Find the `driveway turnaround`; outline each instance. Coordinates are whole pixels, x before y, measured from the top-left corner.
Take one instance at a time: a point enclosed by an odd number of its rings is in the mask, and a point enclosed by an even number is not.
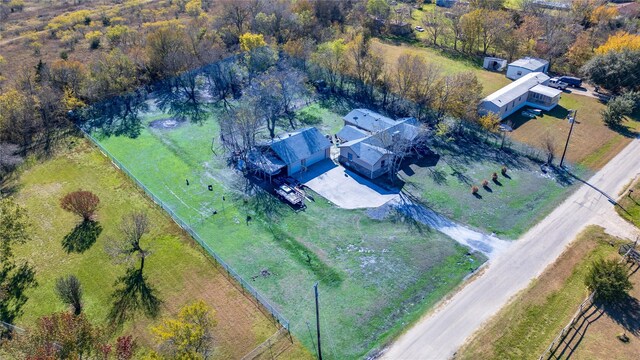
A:
[[[399,190],[386,190],[354,172],[336,164],[329,160],[325,160],[310,167],[309,170],[299,175],[298,180],[323,197],[339,207],[347,209],[368,208],[373,208],[381,206],[389,201],[399,197]]]
[[[621,229],[616,224],[613,205],[608,201],[607,197],[587,185],[583,185],[544,219],[513,244],[488,262],[485,272],[417,323],[388,348],[382,356],[387,359],[447,359],[453,356],[459,347],[494,314],[508,302],[510,298],[523,289],[563,252],[565,248],[585,226],[592,224],[602,224],[608,231],[620,235]],[[602,169],[591,178],[588,182],[597,188],[615,198],[626,185],[640,173],[640,140],[634,140]],[[626,237],[635,238],[636,233],[629,233]],[[636,231],[627,227],[627,233]],[[615,229],[609,230],[609,225]]]

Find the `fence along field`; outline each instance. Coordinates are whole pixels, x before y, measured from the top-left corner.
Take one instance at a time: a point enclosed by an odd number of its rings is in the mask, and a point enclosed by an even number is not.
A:
[[[148,127],[151,122],[172,117],[154,108],[152,100],[140,95],[136,101],[150,105],[140,108],[153,109],[137,112],[137,123],[128,118],[124,123],[136,131],[102,131],[99,126],[85,127],[91,138],[114,163],[132,178],[215,258],[285,326],[309,348],[313,349],[313,337],[306,324],[315,320],[312,287],[313,283],[320,280],[321,317],[325,355],[330,358],[358,358],[380,346],[445,295],[467,275],[486,261],[482,255],[471,253],[451,239],[435,231],[406,222],[394,214],[383,221],[371,219],[364,210],[345,210],[336,208],[320,197],[303,212],[295,213],[268,194],[254,188],[247,192],[246,187],[251,185],[245,178],[226,165],[226,159],[218,148],[213,156],[211,141],[219,136],[215,108],[201,124],[180,123],[169,130]],[[99,108],[116,108],[121,100],[113,99]],[[122,122],[122,118],[110,118],[106,126]],[[132,136],[106,136],[105,133],[123,133]]]

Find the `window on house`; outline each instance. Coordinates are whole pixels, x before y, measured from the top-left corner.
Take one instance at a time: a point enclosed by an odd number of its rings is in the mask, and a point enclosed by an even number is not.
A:
[[[306,165],[306,159],[301,159],[301,164],[304,168]]]
[[[353,155],[350,153],[348,153],[348,160],[351,161],[353,160]]]
[[[384,160],[382,160],[381,163],[381,167],[384,167],[386,165],[386,161]]]

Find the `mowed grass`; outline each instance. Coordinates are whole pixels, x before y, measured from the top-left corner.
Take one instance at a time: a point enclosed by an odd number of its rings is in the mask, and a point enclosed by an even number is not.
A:
[[[402,190],[419,198],[429,207],[458,222],[496,234],[503,239],[516,239],[548,213],[573,189],[572,182],[551,172],[542,173],[539,164],[514,152],[502,151],[476,138],[468,137],[447,143],[434,142],[433,148],[437,155],[407,163],[400,171],[400,178],[406,182]],[[471,192],[472,186],[477,186],[480,190],[475,197]],[[500,172],[503,166],[507,167],[507,177]],[[497,181],[492,180],[492,173],[497,173],[498,177]],[[486,187],[482,185],[485,179],[488,183]]]
[[[514,122],[514,131],[508,135],[515,140],[541,149],[544,141],[548,135],[555,145],[556,159],[560,158],[566,140],[570,125],[565,119],[568,109],[578,110],[578,122],[574,127],[566,160],[591,170],[598,170],[626,146],[640,130],[637,114],[623,124],[622,130],[614,130],[606,126],[602,120],[601,111],[606,107],[597,98],[566,92],[561,95],[560,105],[552,111],[536,119],[530,119],[523,116],[518,112],[505,120]],[[389,70],[393,71],[398,58],[403,54],[412,54],[423,56],[425,60],[438,65],[445,74],[450,74],[469,71],[474,73],[483,87],[483,97],[512,82],[503,73],[491,72],[482,68],[481,58],[472,58],[463,54],[416,45],[397,44],[375,39],[372,45],[377,52],[383,55]]]
[[[201,251],[199,247],[158,207],[152,202],[104,156],[88,142],[74,137],[69,143],[69,148],[62,151],[51,159],[31,166],[19,176],[16,184],[19,190],[16,196],[17,201],[25,207],[32,222],[30,233],[32,240],[16,248],[17,256],[28,260],[36,269],[39,286],[28,293],[29,299],[24,308],[24,314],[18,321],[18,325],[28,328],[34,325],[38,317],[66,309],[53,292],[57,277],[75,274],[82,282],[84,297],[84,310],[90,319],[100,324],[104,323],[111,302],[114,281],[125,272],[125,266],[113,264],[103,248],[109,237],[117,237],[121,217],[133,211],[143,211],[147,213],[152,224],[149,239],[155,239],[146,245],[153,251],[145,266],[145,274],[163,302],[160,316],[173,316],[182,306],[202,298],[215,312],[215,319],[218,323],[214,330],[216,347],[215,358],[240,358],[275,332],[276,328],[270,319],[234,285],[227,278]],[[96,218],[104,229],[97,240],[85,253],[67,253],[61,245],[62,239],[78,223],[78,219],[60,208],[59,199],[67,193],[79,189],[89,190],[99,195],[101,202]],[[148,327],[158,323],[139,315],[122,329],[122,334],[133,334],[141,345],[148,346],[154,343]],[[297,358],[309,356],[298,344],[285,353],[285,357]]]
[[[586,229],[548,269],[525,290],[517,296],[467,342],[458,352],[458,359],[537,359],[572,317],[580,304],[589,295],[583,280],[593,260],[604,258],[619,258],[617,250],[622,241],[605,233],[601,227],[592,226]],[[637,355],[614,337],[616,336],[608,333],[605,348],[597,353],[606,354],[605,358],[630,359]],[[590,326],[587,330],[587,337],[600,337]],[[607,353],[607,349],[632,356],[616,356]],[[596,356],[581,357],[574,353],[576,359],[587,358],[603,358]],[[635,337],[632,341],[639,341]]]
[[[446,236],[397,217],[382,221],[371,219],[365,210],[344,210],[335,207],[314,193],[315,202],[309,202],[306,211],[295,212],[227,166],[222,150],[216,145],[218,134],[217,120],[210,119],[201,125],[185,124],[172,129],[144,129],[137,139],[120,137],[100,138],[100,143],[120,161],[148,188],[196,231],[201,238],[242,276],[256,288],[291,321],[292,331],[310,349],[314,341],[307,325],[314,322],[313,284],[319,280],[324,355],[334,359],[359,358],[378,347],[440,299],[486,259],[480,255],[472,254]],[[164,115],[150,114],[145,120],[145,124]],[[325,126],[329,131],[337,120],[333,119]],[[215,154],[211,152],[213,138]]]
[[[640,181],[637,181],[629,188],[634,192],[630,193],[625,193],[618,199],[618,203],[620,206],[615,207],[618,214],[628,221],[632,223],[637,227],[640,227]]]
[[[515,140],[529,144],[541,149],[547,137],[551,138],[556,149],[555,153],[557,158],[561,157],[571,124],[566,119],[569,109],[577,110],[577,121],[574,126],[566,156],[567,161],[594,170],[601,168],[628,144],[632,141],[640,127],[637,121],[633,120],[625,121],[624,126],[627,128],[623,131],[615,131],[605,125],[602,120],[601,112],[606,106],[596,99],[586,96],[568,93],[563,93],[559,105],[550,112],[545,112],[543,116],[534,119],[530,119],[520,115],[518,112],[505,120],[512,121],[515,129],[510,135]]]

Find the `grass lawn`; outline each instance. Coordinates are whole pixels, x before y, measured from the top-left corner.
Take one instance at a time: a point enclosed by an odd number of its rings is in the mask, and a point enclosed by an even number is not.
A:
[[[583,280],[593,260],[604,258],[619,258],[617,251],[621,240],[604,233],[601,227],[592,226],[586,229],[558,259],[537,279],[525,290],[518,295],[464,345],[458,352],[458,359],[537,359],[572,317],[580,304],[588,294]],[[600,322],[608,316],[602,316],[593,324],[588,327],[583,341],[574,355],[576,359],[592,358],[627,359],[635,358],[638,354],[640,341],[636,333],[629,344],[623,344],[614,337],[623,330],[619,324],[614,331],[601,333],[597,330]]]
[[[135,210],[145,210],[153,224],[150,238],[156,239],[150,245],[153,252],[146,263],[145,272],[151,284],[156,287],[163,302],[161,316],[173,316],[183,306],[201,298],[214,310],[217,323],[215,330],[216,358],[240,358],[274,333],[276,328],[270,319],[220,272],[189,237],[158,207],[153,204],[130,180],[112,166],[111,162],[85,140],[72,137],[67,148],[49,160],[29,166],[17,179],[17,201],[25,207],[33,224],[31,231],[32,240],[16,249],[17,256],[28,259],[36,268],[39,286],[28,293],[29,299],[24,308],[24,315],[18,320],[18,325],[29,328],[41,316],[66,309],[53,292],[57,277],[74,274],[80,279],[84,291],[84,310],[91,320],[102,323],[110,307],[114,281],[125,272],[125,266],[112,264],[104,249],[109,236],[117,237],[119,224],[123,215]],[[61,244],[63,236],[71,231],[78,222],[77,218],[59,208],[59,199],[67,193],[79,189],[89,190],[99,195],[101,202],[96,216],[103,230],[96,242],[84,253],[66,253]],[[134,321],[126,324],[121,333],[134,335],[141,345],[148,346],[153,342],[148,327],[157,323],[138,315]],[[284,354],[285,358],[303,358],[311,356],[297,343]]]
[[[145,116],[143,132],[135,139],[123,137],[100,138],[100,143],[131,171],[137,178],[186,222],[232,267],[271,301],[291,322],[293,333],[310,349],[314,341],[307,325],[314,323],[313,284],[320,280],[324,355],[332,359],[360,358],[392,337],[447,293],[486,259],[480,255],[472,254],[448,237],[400,218],[394,218],[381,221],[372,219],[365,210],[344,210],[336,208],[316,194],[305,211],[295,212],[228,167],[220,149],[213,155],[211,149],[212,138],[218,139],[218,128],[216,119],[209,119],[203,125],[186,124],[170,129],[158,129],[145,126],[152,121],[169,116],[155,113]],[[326,109],[312,107],[308,111],[322,114],[327,121],[323,126],[328,130],[338,129],[338,115],[326,116]]]
[[[400,176],[405,183],[403,190],[419,198],[429,207],[459,222],[494,233],[505,239],[515,239],[552,210],[566,195],[572,188],[572,181],[551,172],[543,173],[538,164],[525,157],[510,151],[502,151],[485,143],[479,139],[469,136],[449,143],[435,142],[433,148],[438,155],[405,165],[401,170]],[[472,195],[470,188],[475,185],[480,189],[477,196]],[[507,178],[501,174],[502,165],[508,167]],[[497,182],[492,181],[492,175],[495,171],[498,175]],[[483,179],[489,182],[487,187],[482,187]]]
[[[615,131],[604,125],[600,113],[606,107],[596,99],[582,95],[563,93],[559,105],[550,112],[545,112],[542,117],[532,119],[522,116],[518,112],[507,119],[514,123],[514,131],[510,134],[513,139],[541,148],[544,140],[548,135],[552,138],[555,145],[557,159],[562,154],[570,126],[566,118],[569,109],[577,109],[577,121],[574,127],[566,157],[569,162],[594,170],[601,168],[629,143],[633,140],[640,128],[638,121],[630,120],[623,124],[627,127],[622,131]]]
[[[578,110],[577,119],[565,160],[591,170],[598,170],[627,145],[636,135],[640,129],[637,115],[625,123],[622,130],[616,131],[604,125],[600,114],[605,106],[596,98],[570,93],[563,93],[558,107],[538,119],[531,119],[521,116],[518,112],[506,120],[514,123],[514,130],[510,135],[514,140],[540,148],[545,137],[550,136],[555,144],[556,159],[561,156],[569,129],[569,124],[565,119],[568,109]],[[377,52],[382,54],[388,67],[392,69],[399,56],[406,53],[421,55],[428,61],[438,64],[446,74],[467,71],[473,72],[483,86],[483,95],[487,95],[510,83],[503,73],[491,72],[482,68],[480,60],[463,55],[429,47],[403,44],[396,44],[374,38],[372,46]]]
[[[619,214],[621,216],[638,227],[640,227],[640,181],[636,181],[631,188],[633,192],[630,196],[629,193],[622,194],[621,198],[618,200],[619,206],[616,207],[616,210]]]

